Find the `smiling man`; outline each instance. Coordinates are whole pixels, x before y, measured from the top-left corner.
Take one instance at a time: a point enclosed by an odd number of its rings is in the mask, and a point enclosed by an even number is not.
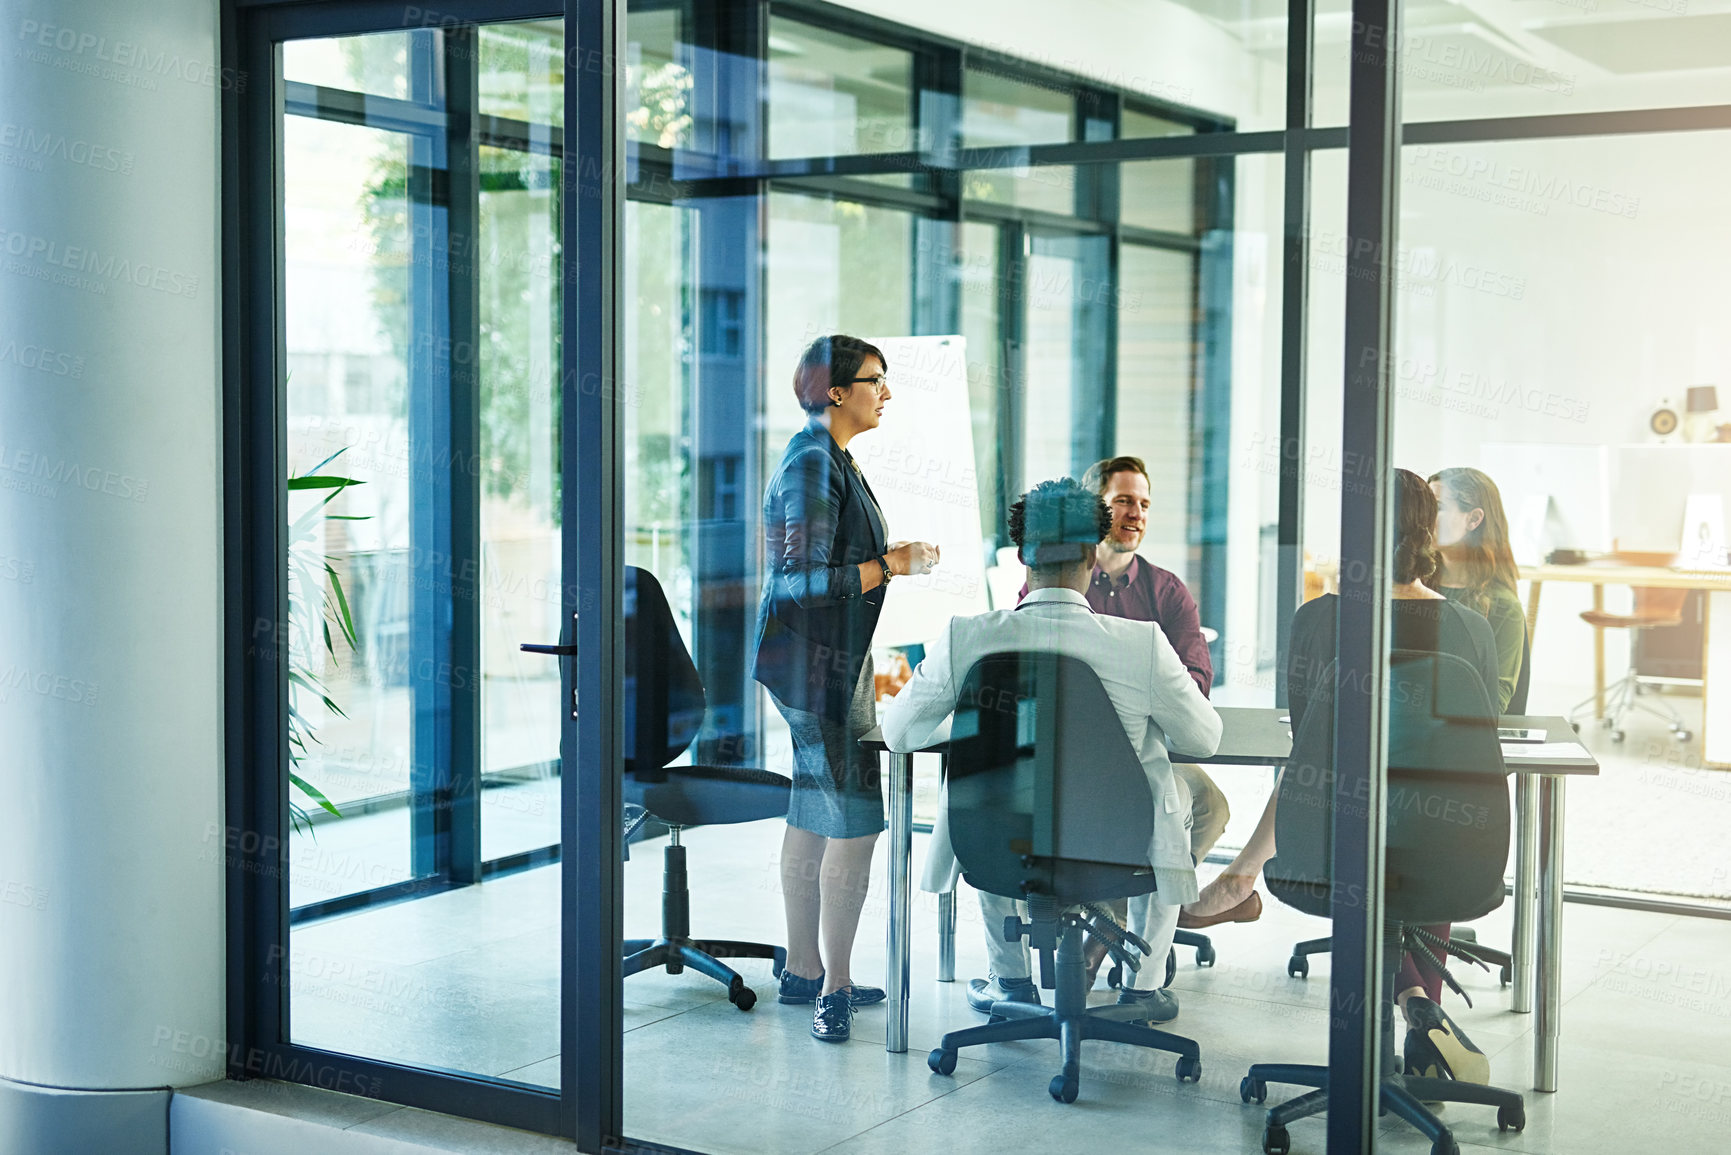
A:
[[[1113,527],[1099,549],[1085,598],[1097,614],[1157,623],[1205,697],[1212,686],[1212,664],[1208,644],[1203,634],[1196,602],[1179,576],[1155,565],[1137,554],[1146,534],[1153,497],[1145,462],[1134,456],[1119,456],[1098,462],[1084,475],[1084,482],[1099,494],[1111,513]],[[1192,854],[1199,865],[1223,832],[1230,814],[1225,796],[1199,765],[1173,764],[1174,772],[1185,781],[1192,798]],[[1180,926],[1195,929],[1225,921],[1250,922],[1260,916],[1261,898],[1254,892],[1241,903],[1213,917],[1181,917]]]

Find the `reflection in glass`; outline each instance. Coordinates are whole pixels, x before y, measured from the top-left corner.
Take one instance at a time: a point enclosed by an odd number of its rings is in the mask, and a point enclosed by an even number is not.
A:
[[[483,114],[548,126],[563,125],[564,42],[560,21],[540,21],[482,26],[477,32],[479,61],[478,78],[478,110]]]
[[[771,16],[768,42],[769,156],[773,158],[917,151],[913,124],[913,54],[907,50],[881,45],[782,17]]]
[[[290,474],[348,478],[356,483],[318,511],[331,489],[290,490],[288,518],[308,531],[291,545],[290,705],[302,734],[291,750],[291,769],[346,817],[368,812],[374,800],[402,796],[409,786],[411,735],[408,632],[410,612],[407,440],[408,317],[399,305],[409,273],[407,189],[385,175],[407,168],[406,138],[375,129],[292,117],[284,122],[285,319],[287,355],[287,454]],[[401,881],[410,876],[407,812],[398,805],[369,815],[367,837],[354,842],[355,824],[318,806],[317,796],[295,785],[289,799],[308,813],[291,834],[291,904],[302,905]],[[353,627],[353,647],[340,627],[344,601]]]
[[[675,9],[630,12],[627,22],[627,46],[625,116],[628,140],[667,149],[690,147],[693,126],[691,96],[694,78],[681,57],[679,10]]]
[[[287,41],[282,46],[283,77],[288,81],[400,99],[410,99],[409,56],[418,36],[426,44],[438,35],[434,31],[404,32],[375,33],[351,37]]]
[[[482,147],[477,283],[480,293],[480,344],[477,351],[480,397],[482,603],[482,857],[488,860],[559,843],[559,674],[556,663],[518,650],[520,641],[560,637],[561,597],[560,566],[559,395],[553,386],[557,378],[560,293],[557,189],[560,164],[547,155]]]
[[[970,70],[964,72],[961,125],[964,148],[1003,149],[1071,141],[1075,136],[1076,95],[1068,89],[1046,87],[989,72]],[[983,169],[963,174],[963,194],[967,199],[1012,205],[1068,215],[1077,213],[1077,169],[1071,166],[1025,166]]]
[[[1150,492],[1158,497],[1150,506],[1141,554],[1193,584],[1197,579],[1190,554],[1190,519],[1193,467],[1191,435],[1197,361],[1195,338],[1195,257],[1191,253],[1126,244],[1121,248],[1118,302],[1118,368],[1116,422],[1116,451],[1140,457],[1148,467]]]
[[[1126,163],[1121,166],[1120,218],[1124,224],[1185,234],[1194,233],[1197,213],[1196,160],[1192,158],[1169,159]],[[1123,112],[1121,136],[1125,139],[1192,134],[1194,130],[1189,126],[1127,109]]]

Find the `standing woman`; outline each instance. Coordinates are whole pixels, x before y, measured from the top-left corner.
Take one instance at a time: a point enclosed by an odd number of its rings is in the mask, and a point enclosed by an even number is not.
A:
[[[791,730],[794,751],[793,782],[780,867],[788,934],[787,961],[779,983],[781,1003],[816,1003],[812,1034],[821,1041],[842,1042],[849,1038],[853,1007],[883,1001],[884,990],[852,984],[851,949],[868,888],[875,842],[886,825],[876,755],[861,748],[857,740],[876,725],[871,641],[889,582],[894,576],[927,573],[938,563],[938,548],[928,543],[889,543],[882,511],[847,447],[856,435],[876,428],[891,395],[882,351],[858,338],[838,335],[817,338],[804,352],[794,374],[794,392],[809,421],[790,441],[765,498],[766,572],[758,620],[754,677],[768,689]]]
[[[1498,661],[1498,713],[1507,712],[1521,676],[1526,638],[1526,621],[1517,590],[1519,571],[1509,543],[1508,524],[1497,487],[1487,475],[1474,468],[1451,467],[1434,474],[1427,480],[1438,499],[1437,538],[1442,564],[1426,584],[1450,600],[1483,615],[1492,626]]]

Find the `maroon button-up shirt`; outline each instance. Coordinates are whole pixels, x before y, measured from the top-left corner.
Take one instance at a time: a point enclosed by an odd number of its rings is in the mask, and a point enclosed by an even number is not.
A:
[[[1185,585],[1175,574],[1156,566],[1137,555],[1133,557],[1128,569],[1115,580],[1096,567],[1092,573],[1086,599],[1095,613],[1158,624],[1205,697],[1209,695],[1212,683],[1212,665],[1208,644],[1202,635],[1197,604]],[[1028,592],[1025,583],[1018,600]]]

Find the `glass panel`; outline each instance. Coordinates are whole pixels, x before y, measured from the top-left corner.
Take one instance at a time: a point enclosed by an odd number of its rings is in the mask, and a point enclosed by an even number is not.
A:
[[[769,198],[766,363],[788,367],[770,377],[764,422],[767,445],[782,445],[804,423],[805,415],[792,400],[791,372],[806,344],[822,333],[847,330],[863,336],[902,335],[912,329],[912,217],[907,213],[850,202],[774,192]]]
[[[302,781],[288,795],[319,819],[293,836],[288,1030],[292,1043],[383,1061],[546,1086],[558,1085],[560,884],[550,856],[511,861],[509,855],[558,845],[561,694],[555,662],[519,653],[518,643],[559,639],[561,600],[557,376],[559,296],[558,167],[547,155],[481,146],[478,201],[452,200],[470,173],[434,174],[472,147],[441,122],[410,133],[291,115],[282,122],[289,467],[294,474],[352,479],[352,489],[290,483],[289,516],[311,518],[291,549],[290,693],[293,767]],[[558,108],[557,23],[481,32],[478,53],[443,33],[440,53],[414,53],[408,86],[456,125],[475,125],[468,101],[504,117],[543,116]],[[508,856],[501,874],[483,871],[483,856]],[[326,788],[339,817],[311,805]],[[353,613],[353,640],[342,627],[344,604]],[[317,904],[335,894],[350,900],[339,908]],[[545,122],[531,126],[530,138],[552,135]]]
[[[1148,466],[1150,495],[1160,495],[1149,510],[1140,554],[1194,585],[1200,576],[1191,550],[1191,493],[1193,468],[1192,411],[1198,364],[1196,341],[1196,255],[1188,252],[1126,245],[1121,249],[1118,303],[1118,391],[1114,451],[1139,457]]]
[[[1615,791],[1604,781],[1569,793],[1566,867],[1569,882],[1634,891],[1731,898],[1731,882],[1710,855],[1636,855],[1624,835],[1663,822],[1679,846],[1707,846],[1724,807],[1713,765],[1731,762],[1731,715],[1715,708],[1716,666],[1705,637],[1717,633],[1717,594],[1644,590],[1613,581],[1596,594],[1591,566],[1555,566],[1540,590],[1529,581],[1554,550],[1559,560],[1611,556],[1667,582],[1673,570],[1722,566],[1731,498],[1731,444],[1719,439],[1731,402],[1723,368],[1731,362],[1731,342],[1712,318],[1726,289],[1731,240],[1700,162],[1731,143],[1731,132],[1530,141],[1403,150],[1402,243],[1410,267],[1399,297],[1396,458],[1422,476],[1459,467],[1481,471],[1494,490],[1466,473],[1443,478],[1438,530],[1444,568],[1436,584],[1491,620],[1505,697],[1516,688],[1523,611],[1534,607],[1526,714],[1573,717],[1605,776],[1643,782],[1639,791]],[[1579,618],[1601,604],[1606,613],[1677,621],[1663,628],[1603,630],[1604,702],[1597,701],[1595,634]],[[1468,547],[1504,536],[1521,581],[1474,566]],[[1599,992],[1602,1013],[1645,1031],[1644,995]],[[1679,943],[1660,952],[1682,965],[1690,959]],[[1538,187],[1563,185],[1569,196],[1538,194]]]
[[[1067,89],[1046,87],[989,72],[964,71],[961,125],[964,147],[996,149],[1065,142],[1074,139],[1075,94]],[[965,198],[1071,215],[1077,212],[1077,170],[1072,166],[1023,166],[1007,168],[981,169],[963,174],[963,189]]]
[[[627,137],[630,141],[668,149],[690,147],[692,138],[692,74],[680,58],[681,15],[678,9],[630,12],[627,22],[627,52],[625,114]]]
[[[1107,242],[1104,237],[1031,236],[1022,298],[1026,364],[1021,421],[1021,489],[1060,476],[1078,477],[1100,454],[1100,382],[1105,366],[1104,338],[1112,294],[1106,286]]]
[[[1001,499],[1002,477],[999,419],[1010,401],[1003,357],[1004,345],[999,247],[1001,231],[996,226],[968,221],[961,226],[961,246],[954,258],[960,282],[962,332],[966,339],[968,382],[979,493],[982,535],[992,547],[1008,546],[1005,506]]]
[[[1723,104],[1731,100],[1731,39],[1731,16],[1680,0],[1663,0],[1602,4],[1595,0],[1553,0],[1537,5],[1463,13],[1426,5],[1409,11],[1402,37],[1402,114],[1407,121],[1500,117]]]
[[[626,478],[626,563],[658,575],[684,635],[690,637],[693,582],[691,567],[692,536],[685,527],[692,514],[684,498],[692,482],[689,397],[695,350],[690,339],[696,327],[690,312],[692,210],[631,201],[626,210],[626,291],[629,307],[624,314],[630,402],[624,407]],[[719,355],[743,356],[744,340],[743,294],[711,290],[704,301],[706,338]]]
[[[913,123],[913,53],[772,15],[768,40],[769,156],[773,158],[917,151],[919,147]]]
[[[308,788],[292,787],[290,803],[302,809],[291,835],[291,905],[300,906],[409,879],[409,813],[399,804],[409,786],[411,765],[410,600],[407,450],[409,319],[399,305],[409,273],[407,189],[384,178],[407,168],[409,143],[401,136],[368,128],[289,117],[284,123],[285,339],[288,357],[287,446],[290,474],[349,478],[359,483],[351,490],[307,489],[290,492],[290,644],[291,770]],[[341,627],[341,607],[346,601],[353,626],[352,644]],[[344,818],[319,807],[321,793]]]
[[[518,650],[520,642],[560,636],[560,400],[556,389],[560,298],[558,160],[530,153],[482,147],[479,245],[481,436],[482,659],[483,769],[482,856],[486,861],[559,843],[560,677],[556,662]]]
[[[1120,220],[1127,225],[1190,234],[1196,229],[1198,194],[1196,175],[1197,161],[1189,158],[1126,163],[1120,166]],[[1125,109],[1122,120],[1122,135],[1125,139],[1193,134],[1192,127]]]
[[[479,31],[479,111],[483,114],[549,126],[563,125],[563,88],[564,54],[563,32],[557,20],[483,26]]]
[[[415,33],[405,31],[376,33],[350,37],[288,41],[281,46],[284,80],[401,99],[409,99],[409,55],[416,36],[432,39],[438,34],[431,31]]]

